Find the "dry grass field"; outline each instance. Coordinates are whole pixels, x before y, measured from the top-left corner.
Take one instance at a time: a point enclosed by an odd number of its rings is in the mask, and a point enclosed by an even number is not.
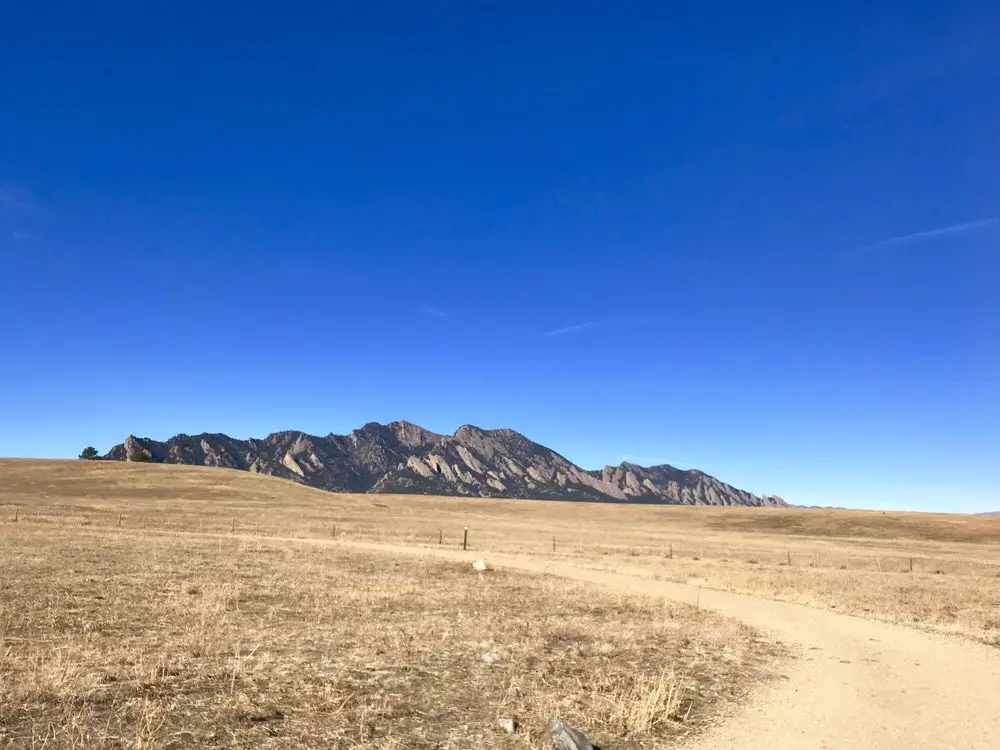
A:
[[[741,625],[682,606],[637,599],[557,579],[499,570],[480,577],[465,565],[364,549],[343,542],[459,548],[465,526],[476,554],[510,554],[766,596],[959,635],[1000,646],[1000,517],[789,509],[696,508],[422,497],[331,494],[267,477],[216,469],[95,462],[3,460],[0,468],[0,746],[13,748],[272,747],[542,748],[546,722],[556,714],[593,731],[596,739],[616,748],[660,747],[665,740],[701,728],[772,670],[777,651]],[[517,715],[524,729],[508,737],[496,720]],[[486,651],[501,656],[493,666],[482,660]]]
[[[773,669],[777,650],[744,626],[690,607],[628,596],[569,581],[502,570],[479,574],[464,564],[360,550],[330,538],[334,522],[343,537],[384,538],[419,533],[407,498],[351,497],[314,492],[277,480],[223,471],[102,464],[0,461],[0,748],[174,748],[205,747],[302,748],[548,748],[542,733],[555,715],[584,728],[608,748],[655,748],[706,725]],[[512,736],[500,729],[497,720],[514,715],[523,727]],[[465,517],[462,509],[445,509],[453,525]]]
[[[1000,518],[844,511],[695,508],[333,494],[266,477],[225,470],[96,462],[2,460],[0,478],[0,747],[18,748],[342,747],[347,748],[543,748],[546,723],[556,715],[584,728],[608,748],[662,747],[705,726],[733,707],[752,686],[781,670],[780,645],[766,643],[750,629],[705,612],[519,571],[477,574],[466,564],[392,554],[374,544],[458,548],[466,526],[476,555],[509,554],[757,594],[952,633],[1000,646]],[[500,729],[497,720],[515,715],[523,728],[511,736]]]
[[[0,463],[0,523],[9,523],[16,512],[34,524],[116,526],[121,513],[123,528],[186,532],[194,531],[294,538],[341,538],[434,546],[461,544],[462,528],[468,526],[472,549],[572,560],[577,564],[787,600],[969,637],[1000,646],[1000,517],[843,510],[700,508],[369,495],[339,495],[239,472],[201,468],[90,462],[4,461]]]

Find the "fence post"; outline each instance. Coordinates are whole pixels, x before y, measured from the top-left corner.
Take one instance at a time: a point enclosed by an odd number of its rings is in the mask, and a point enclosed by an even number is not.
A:
[[[467,550],[468,538],[468,527],[464,527],[463,538],[463,551]]]
[[[439,530],[439,546],[443,544],[443,530]]]
[[[552,541],[552,553],[556,552],[556,538],[553,534]]]
[[[337,531],[337,527],[335,523],[332,528],[332,538],[335,539],[336,537]]]
[[[15,511],[14,521],[16,524],[19,520],[19,508],[16,508]]]
[[[231,533],[235,534],[236,525],[236,521],[237,520],[233,519],[231,525]]]
[[[669,548],[669,559],[673,559],[673,550],[672,543],[670,543]]]
[[[787,565],[790,567],[792,563],[791,558],[790,550],[791,549],[787,550]]]
[[[120,513],[119,516],[118,523],[118,527],[121,527],[123,518],[123,513]]]
[[[913,571],[913,559],[911,556],[909,559],[909,572],[912,573]]]

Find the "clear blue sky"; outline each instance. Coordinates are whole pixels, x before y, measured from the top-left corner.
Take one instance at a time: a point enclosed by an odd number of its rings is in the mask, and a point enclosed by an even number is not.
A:
[[[1000,26],[996,2],[692,4],[641,2],[95,2],[7,0],[0,16],[0,455],[71,456],[90,443],[104,451],[130,433],[164,438],[177,432],[222,431],[243,437],[291,428],[323,434],[402,417],[448,433],[463,423],[515,427],[588,468],[630,459],[702,468],[736,485],[799,503],[965,510],[1000,509]]]

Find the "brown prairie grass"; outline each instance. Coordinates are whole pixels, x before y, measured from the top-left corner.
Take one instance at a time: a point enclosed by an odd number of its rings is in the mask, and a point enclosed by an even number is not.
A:
[[[396,496],[333,494],[242,472],[206,468],[69,461],[0,461],[0,535],[5,534],[15,509],[34,524],[114,526],[124,511],[125,527],[189,532],[224,533],[330,539],[335,534],[358,540],[433,546],[461,544],[462,527],[469,526],[472,547],[483,552],[514,553],[572,561],[576,564],[754,594],[965,636],[1000,646],[1000,517],[844,510],[709,508]]]
[[[615,749],[649,747],[698,729],[760,677],[774,650],[743,626],[683,606],[633,597],[556,579],[499,571],[479,576],[466,564],[407,558],[322,545],[236,536],[221,538],[92,525],[19,524],[5,527],[0,554],[0,748],[330,748],[542,748],[546,724],[557,714]],[[509,736],[499,729],[497,719],[516,715],[524,730]],[[496,653],[500,661],[488,665],[483,653]]]
[[[685,700],[690,687],[670,669],[664,668],[659,673],[639,679],[632,677],[612,692],[613,697],[606,725],[617,731],[627,735],[635,734],[640,735],[650,733],[658,727],[672,721],[686,721],[693,704]]]

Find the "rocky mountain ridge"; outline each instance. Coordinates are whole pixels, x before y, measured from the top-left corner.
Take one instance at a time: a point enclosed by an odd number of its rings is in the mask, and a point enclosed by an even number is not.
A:
[[[757,495],[741,490],[697,470],[683,470],[667,465],[644,467],[626,462],[594,471],[580,468],[561,455],[510,429],[487,430],[466,424],[450,436],[438,434],[408,422],[400,421],[387,424],[370,423],[346,435],[330,434],[322,437],[294,431],[276,432],[262,439],[238,440],[223,434],[177,435],[164,442],[130,436],[103,457],[108,460],[133,460],[139,453],[152,462],[223,467],[277,476],[331,491],[423,494],[702,505],[785,506],[782,498]]]

